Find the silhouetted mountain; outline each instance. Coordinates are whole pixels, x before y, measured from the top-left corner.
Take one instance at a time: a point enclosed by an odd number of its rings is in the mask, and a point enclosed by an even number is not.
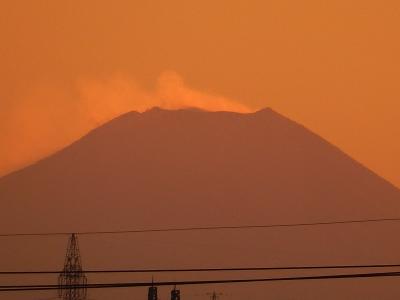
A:
[[[85,228],[93,228],[83,222],[82,218],[93,220],[101,217],[101,227],[183,225],[238,224],[299,221],[375,217],[391,215],[399,210],[400,191],[310,131],[269,109],[265,109],[251,114],[242,114],[226,112],[208,112],[197,110],[183,110],[169,111],[155,108],[144,113],[127,113],[98,128],[65,149],[33,165],[0,179],[0,196],[8,214],[1,219],[2,228],[12,229],[16,221],[32,229],[44,230],[50,220],[67,230],[72,219]]]
[[[0,232],[42,232],[135,229],[162,227],[287,223],[386,217],[398,216],[400,206],[400,191],[309,130],[269,109],[247,114],[224,112],[207,112],[193,109],[168,111],[156,108],[143,113],[127,113],[96,129],[63,150],[35,164],[0,179],[1,219]],[[398,223],[382,223],[252,230],[109,236],[85,236],[81,244],[84,266],[90,269],[138,267],[142,268],[161,267],[244,266],[318,264],[396,263],[400,244],[395,238],[399,229]],[[61,269],[65,239],[57,248],[52,239],[34,238],[7,239],[7,247],[0,247],[0,263],[3,269],[53,269],[56,264]],[[384,284],[359,288],[350,282],[335,282],[337,288],[346,290],[346,296],[361,299],[373,295],[380,299],[389,299],[398,285],[394,279],[386,279]],[[291,283],[292,290],[269,286],[269,293],[288,298],[307,287],[307,283]],[[312,285],[313,292],[309,299],[318,299],[327,293],[328,285]],[[265,285],[259,287],[249,286],[254,299],[264,299]],[[228,287],[245,300],[246,286]],[[104,290],[95,297],[105,299],[109,296]],[[131,299],[133,291],[126,291],[126,299]],[[186,274],[182,279],[193,278]]]

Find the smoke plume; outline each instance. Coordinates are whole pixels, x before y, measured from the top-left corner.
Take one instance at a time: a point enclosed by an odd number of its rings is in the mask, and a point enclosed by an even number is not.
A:
[[[36,86],[13,100],[11,105],[2,108],[2,116],[0,120],[0,176],[38,160],[65,146],[99,125],[119,115],[129,111],[137,111],[142,112],[156,106],[168,109],[174,109],[192,107],[212,111],[232,111],[245,113],[251,111],[247,107],[234,101],[221,96],[199,91],[188,87],[180,76],[174,72],[169,71],[161,74],[158,79],[155,90],[147,90],[143,88],[133,79],[128,76],[117,75],[104,79],[91,79],[79,80],[71,90],[51,84],[44,84]]]

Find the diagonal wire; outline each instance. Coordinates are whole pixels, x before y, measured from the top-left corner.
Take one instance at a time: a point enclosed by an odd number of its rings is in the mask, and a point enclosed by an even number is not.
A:
[[[159,228],[147,229],[120,230],[108,231],[88,231],[74,232],[75,234],[84,235],[92,235],[115,234],[123,234],[146,233],[169,232],[192,231],[227,230],[254,229],[262,229],[286,227],[306,227],[311,226],[334,225],[346,224],[367,223],[396,222],[400,221],[400,216],[395,218],[362,219],[354,220],[349,220],[329,221],[321,222],[299,223],[291,223],[259,225],[249,225],[227,226],[216,226],[194,227]],[[68,235],[73,234],[70,232],[44,232],[40,233],[6,233],[0,234],[0,237],[11,237],[34,236],[47,236]]]
[[[63,289],[76,289],[85,288],[89,289],[110,288],[148,287],[151,286],[172,286],[195,285],[224,284],[250,283],[261,282],[293,281],[320,280],[350,279],[361,278],[393,277],[400,277],[400,272],[379,272],[377,273],[365,273],[343,274],[319,275],[307,276],[285,277],[254,278],[248,279],[232,279],[210,280],[200,280],[178,281],[145,282],[128,282],[106,283],[98,283],[82,285],[73,285],[61,287],[57,285],[26,285],[0,286],[0,292],[35,291],[54,290],[62,288]]]
[[[220,268],[203,268],[159,269],[120,269],[86,270],[82,270],[81,273],[151,273],[195,272],[230,272],[253,271],[262,271],[285,270],[303,270],[326,269],[354,269],[377,268],[393,268],[400,267],[400,264],[366,264],[362,265],[309,265],[266,267],[242,267]],[[0,275],[23,275],[48,274],[71,273],[75,274],[80,272],[75,271],[67,272],[69,271],[51,270],[49,271],[0,271]]]

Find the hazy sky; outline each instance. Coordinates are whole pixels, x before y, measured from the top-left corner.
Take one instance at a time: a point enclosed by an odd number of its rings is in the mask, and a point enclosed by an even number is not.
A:
[[[143,110],[150,106],[157,105],[173,108],[181,106],[198,106],[202,108],[247,111],[269,107],[301,123],[330,141],[379,174],[400,186],[400,13],[400,2],[395,0],[338,0],[210,1],[206,0],[198,1],[102,1],[2,0],[0,7],[0,175],[46,155],[72,141],[100,123],[128,110]]]

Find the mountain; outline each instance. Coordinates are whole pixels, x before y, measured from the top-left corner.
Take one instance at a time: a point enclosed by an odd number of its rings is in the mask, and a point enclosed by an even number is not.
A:
[[[209,112],[193,109],[176,110],[172,111],[155,108],[143,113],[129,112],[92,131],[71,145],[49,157],[0,179],[1,207],[0,232],[26,232],[110,230],[189,226],[269,224],[391,217],[399,216],[400,209],[400,191],[334,146],[302,126],[269,109],[247,114],[227,112]],[[169,242],[171,237],[160,235],[157,239],[140,236],[135,243],[105,250],[111,261],[123,264],[122,259],[134,261],[128,252],[134,251],[143,258],[135,265],[152,266],[172,265],[157,258],[160,251],[175,265],[201,266],[205,265],[315,263],[386,262],[397,257],[400,244],[391,238],[399,228],[397,224],[382,224],[326,226],[322,228],[280,229],[276,231],[255,231],[210,233],[179,234],[179,241]],[[86,247],[96,253],[91,262],[107,265],[96,241]],[[177,250],[174,245],[183,249],[179,259],[173,255]]]
[[[391,215],[399,208],[400,192],[393,186],[370,171],[324,140],[303,127],[268,109],[249,114],[192,110],[169,111],[156,108],[141,114],[134,112],[125,114],[98,128],[65,149],[29,167],[4,177],[0,181],[0,197],[12,216],[18,215],[25,221],[44,215],[65,224],[62,228],[68,229],[70,221],[78,221],[83,215],[89,218],[102,215],[113,224],[119,224],[132,227],[171,225],[252,224],[285,221],[316,221],[330,219],[377,217]],[[47,221],[41,218],[32,224],[28,228],[45,229]],[[1,228],[12,228],[15,218],[10,219],[4,216]]]

